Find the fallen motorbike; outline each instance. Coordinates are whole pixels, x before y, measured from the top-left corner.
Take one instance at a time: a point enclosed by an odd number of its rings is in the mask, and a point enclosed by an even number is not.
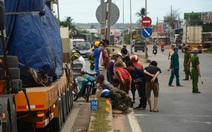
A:
[[[74,96],[73,99],[75,101],[79,100],[78,99],[78,98],[82,97],[87,101],[85,102],[89,102],[89,96],[93,94],[95,94],[96,89],[94,88],[96,84],[95,78],[96,74],[96,72],[90,71],[92,72],[88,72],[84,71],[82,74],[82,76],[77,76],[74,80],[72,92]]]

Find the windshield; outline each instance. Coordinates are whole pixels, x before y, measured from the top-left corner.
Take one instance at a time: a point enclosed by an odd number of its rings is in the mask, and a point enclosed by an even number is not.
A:
[[[79,50],[89,50],[91,48],[91,44],[88,42],[80,42],[82,43],[77,43],[76,46]]]

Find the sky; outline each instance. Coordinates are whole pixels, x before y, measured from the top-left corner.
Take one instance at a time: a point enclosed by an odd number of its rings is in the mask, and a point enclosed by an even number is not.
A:
[[[205,12],[212,11],[212,0],[147,0],[147,6],[148,18],[149,16],[152,20],[152,24],[156,24],[157,18],[157,16],[159,20],[163,20],[163,17],[168,15],[171,11],[171,6],[173,10],[177,10],[180,15],[180,18],[183,19],[185,11],[186,12]],[[96,18],[96,11],[98,7],[100,4],[101,0],[59,0],[59,8],[60,20],[64,20],[65,18],[70,16],[73,20],[74,23],[98,23],[97,19]],[[119,9],[120,14],[117,23],[123,23],[123,17],[124,19],[124,23],[130,23],[130,0],[116,0],[112,0],[113,3],[116,4]],[[136,22],[139,18],[135,15],[140,9],[145,7],[145,0],[131,0],[132,23],[136,23]],[[123,8],[123,1],[124,1],[124,11]]]

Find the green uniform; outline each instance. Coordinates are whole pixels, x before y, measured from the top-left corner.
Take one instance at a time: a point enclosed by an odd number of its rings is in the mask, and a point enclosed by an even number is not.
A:
[[[89,54],[88,59],[88,60],[90,63],[90,70],[94,70],[94,58],[92,54]]]
[[[184,68],[185,76],[185,80],[189,80],[189,76],[191,76],[190,67],[190,61],[188,64],[188,62],[191,57],[191,53],[187,50],[184,55]]]
[[[201,64],[199,62],[199,57],[195,54],[191,57],[192,71],[191,69],[192,74],[191,72],[192,78],[192,86],[193,92],[198,92],[199,91],[198,88],[198,72],[197,65]]]

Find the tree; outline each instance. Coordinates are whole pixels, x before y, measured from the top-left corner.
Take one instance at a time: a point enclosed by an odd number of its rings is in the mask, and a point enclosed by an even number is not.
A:
[[[167,14],[164,18],[164,22],[168,22],[170,27],[173,29],[175,28],[175,24],[179,23],[178,22],[177,19],[178,21],[179,14],[178,10],[171,10],[171,12]]]
[[[142,18],[146,15],[145,12],[145,8],[141,8],[136,14],[138,17]]]
[[[67,18],[63,21],[60,21],[60,26],[66,27],[70,28],[68,29],[74,31],[72,32],[77,32],[77,30],[75,26],[74,24],[73,26],[73,19],[70,17],[65,17]]]

